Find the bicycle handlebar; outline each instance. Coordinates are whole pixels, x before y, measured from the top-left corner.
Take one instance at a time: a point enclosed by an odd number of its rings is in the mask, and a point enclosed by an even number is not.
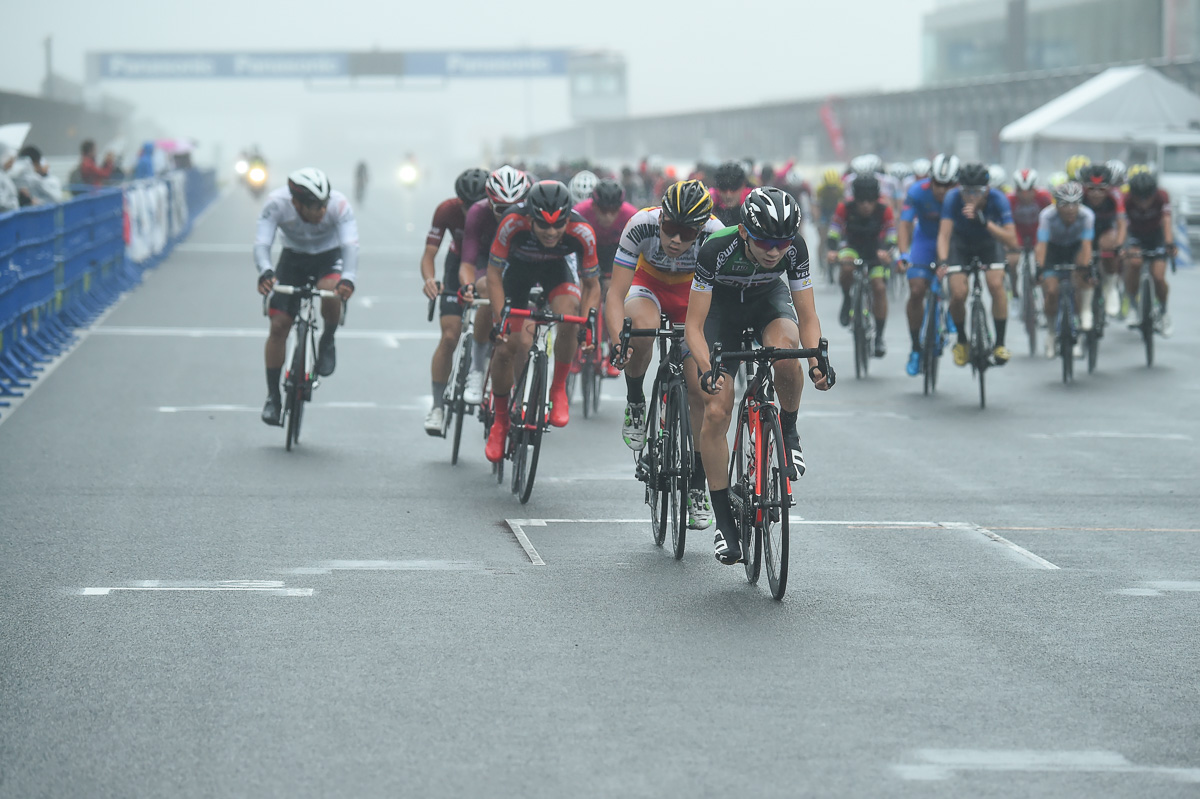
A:
[[[763,347],[751,350],[725,352],[720,341],[713,343],[710,360],[714,373],[724,361],[753,361],[757,363],[767,364],[778,360],[791,359],[814,358],[818,361],[817,368],[824,374],[829,374],[828,341],[822,336],[817,347],[796,349],[772,347]]]
[[[303,298],[313,297],[330,298],[341,297],[336,291],[324,289],[317,289],[307,286],[298,286],[282,285],[277,283],[272,290],[277,293],[287,295],[297,295]]]
[[[622,346],[627,345],[629,338],[635,337],[684,339],[684,327],[680,325],[672,325],[668,327],[661,326],[657,328],[632,328],[632,321],[631,317],[625,317],[620,337]]]

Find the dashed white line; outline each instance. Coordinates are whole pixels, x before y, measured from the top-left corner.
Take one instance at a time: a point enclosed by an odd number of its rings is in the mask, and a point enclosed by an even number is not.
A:
[[[1184,783],[1200,783],[1200,768],[1187,768],[1133,764],[1121,753],[1101,750],[1061,751],[1013,750],[925,749],[914,753],[920,763],[895,765],[891,769],[904,780],[946,780],[958,773],[972,771],[1042,773],[1050,772],[1142,774],[1168,777]]]

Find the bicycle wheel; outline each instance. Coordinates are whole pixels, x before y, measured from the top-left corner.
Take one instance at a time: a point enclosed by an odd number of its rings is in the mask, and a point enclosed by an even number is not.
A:
[[[926,307],[922,330],[922,369],[924,380],[924,394],[928,395],[934,392],[936,387],[936,374],[938,355],[938,301],[931,290],[927,298]]]
[[[641,456],[646,484],[646,502],[650,509],[650,529],[655,545],[661,547],[665,539],[670,509],[668,497],[662,486],[663,437],[659,434],[660,428],[659,420],[660,404],[658,398],[662,389],[656,378],[651,400],[647,405],[647,439]]]
[[[1153,286],[1148,273],[1144,273],[1141,280],[1138,299],[1141,315],[1141,330],[1144,341],[1147,367],[1153,366],[1154,352],[1154,303]]]
[[[593,368],[592,359],[590,357],[581,359],[580,366],[579,382],[582,390],[582,407],[584,418],[589,418],[593,410],[592,403],[595,386],[592,378],[593,374]]]
[[[688,515],[688,494],[690,485],[692,448],[686,392],[682,383],[676,382],[669,389],[667,407],[667,435],[664,490],[669,499],[669,519],[673,556],[678,560],[682,558],[685,549]]]
[[[1021,284],[1022,318],[1028,336],[1030,357],[1036,357],[1037,335],[1037,312],[1034,294],[1036,287],[1027,259],[1022,259]]]
[[[591,375],[592,385],[592,410],[593,414],[598,413],[600,403],[602,382],[604,375],[601,368],[601,363],[597,352],[592,359],[592,371]]]
[[[1098,352],[1099,342],[1103,335],[1104,326],[1106,322],[1106,313],[1102,289],[1098,287],[1093,293],[1092,304],[1092,329],[1086,333],[1087,349],[1087,369],[1089,374],[1094,373],[1098,360]]]
[[[531,378],[527,403],[524,410],[525,425],[523,446],[524,450],[523,464],[525,472],[519,497],[521,504],[525,504],[529,501],[535,480],[543,432],[546,422],[545,400],[546,396],[545,385],[547,377],[547,355],[543,352],[538,352],[534,359],[536,366]]]
[[[733,446],[729,477],[729,493],[732,513],[740,534],[746,577],[749,583],[756,584],[760,576],[762,544],[753,516],[753,505],[755,482],[758,466],[755,447],[756,435],[750,424],[748,415],[742,414],[739,419],[738,431]]]
[[[861,379],[867,375],[867,363],[870,356],[867,351],[868,338],[866,325],[867,321],[863,312],[863,293],[861,285],[857,283],[852,288],[853,333],[855,352],[855,365],[856,379]]]
[[[301,320],[296,327],[296,345],[293,351],[292,363],[288,379],[289,388],[286,400],[287,406],[286,450],[291,451],[293,445],[299,443],[299,436],[304,404],[304,397],[306,377],[306,354],[307,338],[305,334],[305,324]]]
[[[985,376],[987,365],[987,360],[990,355],[987,339],[987,324],[985,311],[982,302],[977,301],[972,307],[971,322],[972,329],[970,343],[972,361],[978,377],[981,409],[986,408],[986,399]]]
[[[778,416],[773,410],[763,414],[762,422],[761,469],[762,495],[761,520],[759,524],[767,569],[768,582],[774,599],[781,600],[786,590],[788,572],[791,493],[786,451]]]

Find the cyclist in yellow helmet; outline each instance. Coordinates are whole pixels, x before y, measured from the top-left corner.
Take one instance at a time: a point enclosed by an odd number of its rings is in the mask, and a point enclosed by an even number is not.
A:
[[[1087,155],[1077,154],[1070,157],[1066,163],[1066,172],[1070,181],[1078,181],[1079,177],[1079,172],[1082,168],[1091,164],[1091,160]]]

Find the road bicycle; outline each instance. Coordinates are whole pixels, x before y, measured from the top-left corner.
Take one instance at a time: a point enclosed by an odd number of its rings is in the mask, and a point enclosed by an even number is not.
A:
[[[972,284],[969,292],[966,322],[968,326],[968,361],[973,375],[978,378],[981,409],[986,407],[986,394],[985,375],[988,368],[993,365],[993,338],[986,307],[983,300],[985,275],[988,270],[1005,268],[1003,264],[983,264],[976,255],[967,266],[952,266],[947,269],[948,273],[960,272],[967,275]]]
[[[478,307],[490,306],[490,300],[483,297],[465,301],[460,293],[440,291],[438,295],[429,301],[428,321],[432,321],[437,300],[441,297],[458,296],[463,305],[462,326],[459,341],[452,359],[451,371],[448,377],[443,399],[445,408],[441,435],[444,439],[453,424],[451,460],[452,466],[457,464],[460,450],[463,422],[467,415],[475,413],[476,405],[465,401],[465,389],[472,361],[474,326]]]
[[[644,450],[635,456],[635,476],[645,484],[645,501],[650,508],[652,537],[657,546],[663,546],[668,528],[671,534],[672,553],[677,560],[684,555],[688,513],[688,497],[692,474],[693,440],[688,401],[688,391],[683,372],[684,325],[671,325],[667,315],[661,314],[659,328],[634,329],[630,318],[626,316],[620,336],[620,352],[626,352],[631,337],[653,337],[657,340],[659,363],[647,411],[647,436]]]
[[[789,511],[794,503],[792,480],[798,476],[790,465],[775,397],[772,366],[777,360],[815,358],[831,388],[836,379],[828,360],[828,342],[823,337],[815,348],[790,349],[771,347],[723,352],[720,342],[714,343],[711,360],[714,375],[724,363],[745,362],[750,373],[749,382],[739,404],[737,426],[729,469],[730,500],[741,541],[747,579],[752,585],[759,579],[762,561],[766,560],[768,580],[772,596],[781,600],[787,588],[790,528]]]
[[[1155,345],[1154,337],[1159,312],[1151,269],[1152,261],[1163,258],[1167,253],[1165,246],[1152,249],[1143,249],[1137,295],[1134,300],[1139,312],[1139,321],[1135,328],[1140,331],[1144,343],[1147,367],[1153,366]],[[1175,262],[1172,256],[1171,266],[1173,273],[1175,269]]]
[[[921,357],[921,369],[924,380],[924,394],[928,395],[935,392],[940,358],[948,337],[947,323],[948,315],[946,311],[941,279],[935,273],[929,283],[919,337]]]
[[[1065,276],[1071,275],[1078,270],[1087,270],[1090,278],[1094,275],[1092,266],[1081,267],[1075,264],[1055,265],[1052,270],[1065,277],[1060,277],[1058,313],[1055,322],[1055,332],[1062,368],[1062,380],[1065,385],[1073,382],[1074,346],[1080,335],[1080,331],[1077,325],[1076,301],[1074,280]],[[1095,291],[1092,297],[1093,314],[1095,310],[1095,302],[1097,297],[1101,299],[1100,310],[1103,314],[1103,304],[1101,292]],[[1097,321],[1093,318],[1093,329]],[[1089,371],[1095,368],[1091,366]]]
[[[294,335],[290,364],[284,375],[284,400],[280,424],[286,428],[286,448],[289,452],[299,441],[305,402],[311,401],[312,391],[321,383],[315,369],[319,323],[316,299],[340,297],[336,291],[315,288],[312,284],[297,286],[284,285],[276,283],[273,288],[274,293],[300,297],[300,309],[294,322],[292,331]]]
[[[582,411],[585,419],[598,413],[600,401],[602,380],[607,376],[600,347],[596,346],[584,352],[582,348],[577,351],[567,383],[567,394],[569,401],[573,402],[575,397],[575,387],[580,387],[582,395]],[[593,340],[598,340],[599,330],[592,330]]]
[[[874,355],[874,321],[872,310],[873,294],[869,277],[869,266],[861,259],[853,259],[853,280],[850,291],[851,330],[853,335],[856,379],[867,377],[869,360]]]
[[[1038,289],[1036,274],[1036,261],[1033,248],[1023,248],[1018,263],[1018,274],[1020,297],[1019,314],[1028,337],[1030,357],[1036,357],[1037,337],[1040,316],[1042,312],[1042,299]]]

